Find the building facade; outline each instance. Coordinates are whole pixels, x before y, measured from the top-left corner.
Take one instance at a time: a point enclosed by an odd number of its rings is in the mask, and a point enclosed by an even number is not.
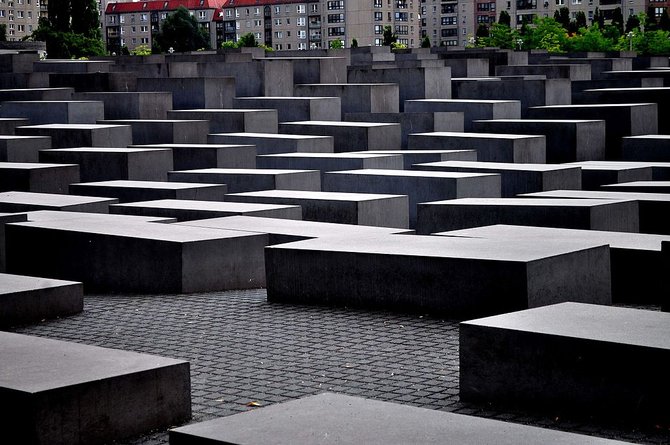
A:
[[[6,37],[8,41],[19,41],[23,38],[31,35],[37,28],[41,10],[41,5],[39,0],[0,0],[0,24],[6,25]]]

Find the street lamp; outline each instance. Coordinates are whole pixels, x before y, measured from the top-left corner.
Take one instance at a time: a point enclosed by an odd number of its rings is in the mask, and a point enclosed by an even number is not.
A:
[[[628,32],[627,36],[629,40],[629,51],[631,51],[632,53],[633,48],[633,44],[632,40],[634,36],[635,35],[633,31],[629,31],[631,32]]]

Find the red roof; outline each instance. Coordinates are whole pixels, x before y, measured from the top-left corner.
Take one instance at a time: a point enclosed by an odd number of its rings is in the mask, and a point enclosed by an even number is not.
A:
[[[172,11],[178,9],[181,5],[190,10],[220,8],[228,0],[150,0],[148,1],[113,3],[109,3],[106,8],[106,14],[130,13],[148,11]]]

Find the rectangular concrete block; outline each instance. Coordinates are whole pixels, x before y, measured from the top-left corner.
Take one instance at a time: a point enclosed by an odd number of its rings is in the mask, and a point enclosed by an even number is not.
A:
[[[6,192],[0,192],[0,212],[12,213],[21,212],[28,212],[40,210],[49,210],[77,212],[108,213],[110,204],[114,204],[119,201],[114,198],[105,198],[49,193],[39,193],[29,192],[10,191]]]
[[[28,119],[24,118],[0,118],[0,135],[15,135],[15,127],[29,125]]]
[[[581,168],[574,166],[564,166],[545,164],[522,164],[490,162],[447,161],[423,164],[416,164],[412,167],[416,170],[429,171],[442,171],[496,173],[501,175],[501,197],[513,197],[518,194],[549,190],[564,189],[581,189],[582,181]]]
[[[264,287],[263,249],[267,242],[267,236],[262,234],[213,230],[147,222],[123,222],[118,215],[117,219],[99,218],[62,219],[37,222],[15,223],[7,225],[7,272],[83,282],[87,292],[122,293],[181,293]]]
[[[83,311],[83,287],[81,283],[0,273],[0,328],[6,328],[23,324],[40,322],[42,320],[75,314]]]
[[[0,162],[9,162],[26,163],[39,161],[39,150],[51,148],[51,138],[43,136],[28,136],[0,135]]]
[[[520,101],[512,100],[488,100],[466,99],[423,99],[421,100],[411,100],[406,102],[404,112],[460,112],[464,113],[464,131],[468,132],[473,130],[472,121],[484,119],[521,119],[521,105]]]
[[[205,168],[255,168],[256,164],[256,147],[252,145],[226,144],[146,144],[144,145],[132,145],[131,148],[160,148],[169,149],[172,151],[174,170],[183,170]]]
[[[114,180],[106,181],[71,184],[70,193],[80,195],[117,198],[120,203],[165,199],[181,199],[215,201],[223,201],[225,194],[228,190],[225,184],[213,183],[200,183],[182,182]]]
[[[167,92],[172,92],[172,109],[222,108],[232,108],[232,101],[236,94],[236,82],[234,77],[207,77],[198,76],[192,77],[148,78],[138,77],[137,82],[137,91]]]
[[[544,135],[546,139],[546,163],[560,163],[580,161],[591,161],[604,160],[606,156],[606,128],[605,121],[597,120],[570,120],[526,119],[515,120],[509,119],[500,119],[496,120],[478,120],[473,122],[473,131],[485,133],[507,133]]]
[[[55,123],[74,124],[95,124],[97,120],[104,118],[104,106],[102,102],[94,101],[8,101],[0,103],[0,117],[23,117],[29,119],[30,124],[34,125]]]
[[[603,304],[611,303],[609,247],[592,243],[577,246],[560,243],[539,244],[471,239],[393,235],[351,238],[322,238],[266,247],[267,301],[295,304],[308,304],[386,309],[435,314],[457,318],[474,314],[495,314],[577,298]]]
[[[17,127],[16,131],[17,135],[40,136],[47,136],[51,137],[51,148],[89,147],[126,147],[132,143],[132,128],[128,125],[86,124],[44,124],[42,125],[34,125],[21,127]]]
[[[301,84],[295,85],[294,92],[294,96],[303,97],[339,97],[341,100],[341,110],[342,114],[359,112],[370,113],[396,113],[400,111],[399,104],[399,88],[398,84],[385,83],[363,83],[355,84],[342,83],[338,84]]]
[[[530,198],[465,198],[418,204],[417,233],[424,234],[495,224],[529,225],[547,227],[616,231],[638,233],[639,229],[639,207],[636,201],[589,199],[552,199]]]
[[[172,94],[169,92],[152,92],[144,91],[140,92],[128,91],[114,91],[110,92],[95,92],[77,93],[77,98],[84,100],[91,100],[102,101],[104,104],[104,119],[167,119],[167,111],[173,109],[172,100]]]
[[[277,110],[269,109],[193,109],[191,110],[174,110],[168,111],[168,119],[203,120],[208,120],[210,124],[208,129],[212,133],[232,133],[239,132],[262,133],[277,133],[278,129],[278,123]]]
[[[321,183],[320,172],[316,170],[255,169],[197,169],[193,170],[168,172],[169,181],[179,181],[187,183],[201,183],[226,184],[229,193],[233,193],[273,189],[319,191],[321,190]]]
[[[488,419],[337,394],[323,393],[243,413],[194,424],[170,430],[170,445],[225,444],[241,444],[255,441],[302,444],[311,443],[315,437],[325,436],[337,443],[401,443],[420,442],[426,444],[441,444],[445,437],[464,445],[480,444],[494,441],[502,445],[510,445],[525,442],[564,444],[615,444],[615,441]]]
[[[496,67],[495,72],[497,76],[539,75],[546,76],[547,79],[565,79],[578,81],[581,80],[591,80],[591,69],[590,65],[580,64],[566,64],[562,65],[556,64],[549,64],[545,65],[537,64],[531,65],[509,65],[505,66],[501,65]]]
[[[195,220],[240,215],[291,219],[298,220],[302,219],[302,211],[299,205],[258,204],[254,203],[227,202],[163,199],[164,200],[144,201],[110,205],[110,213],[115,214],[149,216],[174,218],[181,221]]]
[[[67,194],[70,184],[79,182],[80,179],[79,166],[75,164],[22,163],[6,162],[0,162],[0,191],[19,191],[34,192]]]
[[[9,101],[40,101],[44,100],[51,101],[64,101],[71,100],[74,93],[74,88],[18,88],[0,89],[0,102]]]
[[[431,132],[433,133],[417,133],[409,135],[408,144],[408,149],[473,149],[477,151],[478,160],[488,162],[521,163],[537,163],[541,164],[546,162],[546,139],[544,135],[505,134],[491,133]]]
[[[651,165],[621,162],[595,161],[582,161],[568,164],[581,168],[582,174],[582,185],[585,190],[600,190],[604,185],[635,181],[651,180],[653,172]]]
[[[145,119],[128,119],[126,120],[108,120],[98,121],[102,124],[113,125],[123,125],[132,127],[132,144],[136,145],[170,143],[188,143],[203,144],[207,143],[207,135],[209,132],[209,121],[203,120],[185,120],[165,119],[161,120]]]
[[[402,169],[408,170],[412,168],[412,165],[424,163],[448,161],[477,161],[477,152],[474,150],[371,150],[363,153],[371,154],[392,155],[400,155],[403,160],[403,165]]]
[[[496,174],[429,172],[395,170],[363,169],[325,173],[323,187],[323,191],[340,192],[394,194],[408,195],[409,203],[410,227],[414,227],[416,223],[416,208],[418,203],[440,199],[453,199],[468,196],[479,196],[500,197],[500,177]]]
[[[44,443],[92,443],[122,439],[183,422],[191,418],[190,371],[188,362],[169,358],[10,333],[0,333],[0,353],[5,359],[0,364],[2,399],[0,406],[0,424],[7,440],[33,444]]]
[[[608,191],[626,192],[635,193],[646,193],[665,194],[670,192],[670,181],[634,181],[630,182],[625,182],[614,184],[603,185],[601,190]]]
[[[622,159],[628,161],[655,161],[670,162],[670,135],[652,135],[631,136],[622,138]]]
[[[333,138],[334,152],[342,152],[368,150],[401,149],[401,128],[399,124],[391,123],[359,122],[306,121],[297,122],[287,122],[279,124],[279,132],[285,134],[293,134],[323,136],[329,136]]]
[[[278,190],[261,191],[230,194],[226,195],[226,201],[257,203],[295,205],[299,205],[302,209],[302,220],[334,223],[403,228],[409,228],[408,197],[403,195],[392,195],[357,193],[343,193],[308,191]]]
[[[236,97],[233,102],[234,108],[251,109],[276,109],[279,122],[314,120],[325,121],[340,121],[342,113],[340,97]]]
[[[246,144],[255,145],[258,155],[295,152],[334,153],[334,141],[332,137],[328,136],[295,135],[281,134],[253,133],[221,133],[219,134],[210,134],[207,139],[209,144]]]
[[[611,420],[617,419],[654,425],[668,421],[668,412],[664,407],[670,395],[670,389],[667,384],[667,369],[658,363],[667,363],[670,352],[670,315],[660,312],[574,303],[565,303],[465,322],[460,324],[460,395],[462,400],[469,402],[487,402],[511,404],[528,409],[548,411],[555,416],[567,411],[572,416],[585,416]]]
[[[78,164],[80,168],[80,182],[88,182],[125,179],[130,180],[163,181],[167,180],[167,172],[173,169],[172,151],[168,148],[119,148],[97,147],[79,147],[47,150],[40,150],[40,162],[53,163]]]

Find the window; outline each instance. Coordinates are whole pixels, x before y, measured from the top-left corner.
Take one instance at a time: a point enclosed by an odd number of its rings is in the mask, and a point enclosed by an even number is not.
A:
[[[165,20],[167,17],[167,13],[164,12],[160,14],[160,16],[161,20]]]
[[[454,29],[442,29],[441,31],[441,35],[442,37],[446,37],[457,36],[458,34],[458,29],[452,28]]]
[[[382,8],[382,0],[373,0],[373,7],[376,8]]]
[[[457,17],[455,16],[451,16],[449,17],[442,17],[441,20],[441,25],[457,25]]]
[[[307,48],[307,44],[303,42],[304,43],[298,43],[298,50],[306,50]]]
[[[374,43],[375,46],[382,46],[382,44],[383,40],[378,38],[375,38]]]
[[[276,44],[275,47],[276,50],[281,50],[283,49],[283,45],[281,44]]]
[[[408,21],[408,13],[404,12],[395,12],[395,21]]]
[[[318,12],[318,4],[316,3],[310,5],[310,11],[311,13],[315,13]]]
[[[147,14],[141,14],[141,21],[145,22],[146,20],[147,22]]]
[[[254,15],[260,15],[260,8],[258,7],[257,6],[254,10]]]
[[[274,26],[279,26],[283,23],[282,22],[281,18],[276,18],[274,21]]]
[[[148,26],[141,26],[141,32],[145,32],[144,33],[148,32]]]
[[[297,20],[297,26],[304,26],[306,25],[306,21],[305,17],[299,17]]]
[[[582,0],[573,0],[571,2],[573,5],[577,5],[582,4]]]
[[[226,10],[225,14],[227,18],[231,18],[232,16],[232,10]]]
[[[383,26],[381,25],[375,25],[374,28],[374,34],[379,35],[383,34]]]
[[[344,22],[345,20],[345,15],[343,14],[329,14],[327,18],[329,24],[330,23],[337,23]]]
[[[254,21],[254,27],[261,27],[262,25],[262,21],[258,19],[257,19],[255,20]]]
[[[343,27],[329,27],[328,30],[328,36],[340,36],[345,34],[345,28]]]
[[[408,25],[396,25],[395,28],[395,33],[398,35],[408,35],[409,33],[409,29]]]
[[[149,43],[149,39],[147,37],[143,37],[142,39],[141,37],[141,43],[143,44],[147,44]]]
[[[283,37],[283,31],[277,31],[275,32],[274,33],[274,37],[278,39],[282,39]]]
[[[306,9],[304,4],[300,4],[302,5],[297,5],[296,10],[297,13],[300,14],[304,14],[306,13]]]
[[[131,27],[131,32],[134,33],[136,32],[136,27],[134,26]]]
[[[298,33],[298,39],[306,39],[307,37],[306,31],[304,30],[299,30]]]
[[[286,5],[285,10],[285,11],[288,15],[291,11],[291,7],[290,5]]]
[[[281,12],[281,6],[275,6],[274,13],[276,14],[280,14]]]
[[[256,40],[260,40],[261,38],[261,34],[262,33],[259,32],[255,33],[255,36]]]
[[[454,13],[456,12],[455,7],[456,9],[456,5],[452,4],[443,4],[441,8],[441,13],[443,14]]]
[[[327,6],[328,10],[335,10],[344,9],[344,0],[331,0],[327,2]]]
[[[286,20],[286,24],[289,25],[290,25],[290,17],[287,17]]]
[[[382,21],[383,19],[383,13],[381,12],[374,12],[374,21]]]
[[[201,20],[205,20],[206,18],[206,11],[198,11],[198,18]]]

